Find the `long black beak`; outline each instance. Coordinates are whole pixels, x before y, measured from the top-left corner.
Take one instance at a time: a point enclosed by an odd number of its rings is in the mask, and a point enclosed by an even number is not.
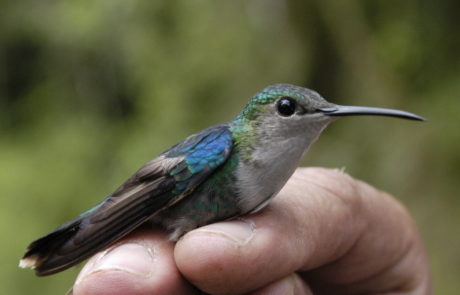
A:
[[[317,109],[326,115],[331,116],[341,116],[364,115],[371,115],[386,116],[395,117],[413,120],[421,121],[425,121],[426,119],[422,117],[412,113],[400,110],[391,109],[383,108],[370,107],[358,106],[346,106],[336,105],[332,107]]]

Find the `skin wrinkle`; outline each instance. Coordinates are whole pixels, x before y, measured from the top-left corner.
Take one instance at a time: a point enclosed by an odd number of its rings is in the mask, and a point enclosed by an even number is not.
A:
[[[371,280],[375,278],[382,277],[387,273],[391,274],[392,270],[396,269],[404,262],[410,257],[408,255],[415,245],[415,239],[409,239],[405,244],[404,248],[398,256],[393,259],[393,263],[389,264],[387,267],[383,267],[380,271],[377,271],[366,279],[360,281]],[[409,277],[405,278],[397,277],[402,281],[398,285],[393,288],[388,289],[384,292],[395,291],[407,291],[407,287],[405,287],[408,279],[412,279]],[[409,290],[414,288],[412,286]]]
[[[230,243],[226,242],[227,238],[223,240],[212,238],[205,242],[211,242],[215,244],[210,248],[215,248],[217,252],[225,252],[232,255],[223,261],[220,259],[207,260],[205,264],[200,264],[200,254],[193,259],[198,259],[192,270],[185,270],[185,277],[191,282],[202,288],[209,293],[215,293],[217,289],[222,294],[235,294],[242,289],[249,289],[247,285],[251,280],[247,278],[247,273],[257,273],[264,274],[267,268],[270,262],[263,259],[266,265],[257,263],[261,258],[253,255],[248,257],[246,252],[251,249],[235,243]],[[200,236],[206,237],[206,235],[210,233],[203,232],[185,236],[181,243],[187,242],[190,245],[195,240],[200,238]],[[251,260],[245,262],[251,270],[239,271],[235,272],[233,269],[241,264],[241,259],[249,258]],[[233,281],[241,282],[236,285],[229,285],[227,277],[229,272],[233,277]],[[195,277],[196,273],[206,273],[210,276],[199,276]],[[223,284],[228,285],[224,292],[221,287]],[[219,237],[219,235],[212,234],[210,237]],[[257,253],[262,257],[265,253]],[[179,269],[184,270],[179,265]],[[232,250],[228,249],[229,246]]]
[[[416,244],[415,236],[408,234],[406,234],[401,236],[404,237],[400,246],[395,245],[398,249],[400,253],[398,256],[393,257],[392,262],[396,262],[390,264],[379,271],[376,271],[373,276],[368,277],[368,280],[370,280],[374,277],[382,276],[385,272],[391,272],[391,270],[397,268],[400,263],[402,258],[407,258],[407,254],[413,249]],[[393,206],[390,208],[399,209],[398,211],[394,211],[398,215],[404,217],[397,220],[404,220],[404,223],[408,223],[408,227],[414,230],[415,226],[412,221],[409,217],[407,210],[403,207],[399,201],[392,198],[387,194],[382,192],[379,196],[389,203],[392,203],[392,205],[399,205],[397,206]]]
[[[402,292],[407,292],[413,290],[415,287],[416,282],[415,277],[407,277],[403,278],[399,277],[401,281],[399,283],[393,290],[385,290],[388,292],[389,291]],[[403,266],[408,263],[405,261],[409,260],[410,256],[409,256],[411,248],[412,248],[414,243],[412,241],[400,256],[401,259],[397,260],[397,263],[395,264],[391,267],[386,270],[386,271],[390,272],[395,269],[399,267],[403,267]],[[373,277],[375,277],[379,274],[375,274],[377,275]]]
[[[92,265],[94,266],[98,264],[108,255],[114,251],[120,246],[128,245],[132,244],[134,245],[138,245],[144,248],[149,254],[152,261],[152,265],[155,265],[157,260],[158,260],[157,255],[155,255],[156,250],[156,246],[149,245],[145,239],[141,238],[133,238],[135,239],[130,239],[128,243],[126,242],[118,242],[102,252],[99,257],[98,257],[92,261]],[[106,273],[111,272],[120,272],[133,274],[139,277],[141,275],[126,268],[120,267],[113,267],[113,266],[109,269],[97,269],[88,273],[84,276],[92,276]],[[142,275],[146,279],[151,277],[155,271],[153,267],[147,274]],[[75,286],[80,283],[81,277],[75,282]]]
[[[386,265],[381,269],[374,272],[369,276],[354,282],[351,282],[354,285],[358,285],[362,282],[370,281],[374,278],[381,278],[385,273],[389,273],[391,275],[392,270],[398,267],[405,261],[401,258],[408,259],[407,254],[414,246],[416,242],[412,236],[408,236],[408,241],[404,242],[404,248],[400,253],[400,254],[391,260],[397,263],[390,263]],[[404,222],[411,219],[407,218],[408,214],[407,210],[396,200],[390,197],[384,192],[379,191],[379,197],[384,198],[386,202],[391,202],[398,205],[396,214],[404,216]],[[412,279],[412,283],[406,281],[411,278],[404,278],[394,287],[390,287],[384,290],[378,290],[385,292],[411,290],[407,285],[410,284],[415,285],[414,279]],[[353,185],[354,190],[356,193],[357,199],[362,202],[366,202],[363,198],[366,191],[371,188],[360,181],[359,186]],[[367,232],[365,229],[370,225],[361,228],[359,236],[347,251],[341,257],[345,257],[351,253],[357,246]],[[335,190],[323,186],[319,183],[314,181],[309,182],[325,190],[346,204],[350,204],[333,192]],[[330,266],[340,260],[340,258],[327,265],[321,266],[321,268]],[[350,282],[342,284],[346,285],[350,286]],[[411,227],[414,227],[413,222],[411,222]],[[352,183],[358,184],[358,181]],[[367,208],[359,208],[365,210]]]
[[[371,273],[361,270],[357,273],[354,274],[351,278],[347,278],[348,274],[340,271],[343,267],[343,264],[350,264],[350,262],[343,262],[343,259],[351,259],[351,263],[357,263],[356,259],[352,259],[357,255],[352,252],[361,251],[356,249],[361,246],[365,238],[361,235],[359,239],[357,239],[355,244],[349,250],[349,251],[338,259],[326,265],[324,265],[319,268],[314,270],[309,274],[313,275],[308,277],[311,279],[312,278],[317,281],[325,281],[328,285],[332,284],[336,286],[347,286],[359,284],[361,282],[368,281],[374,277],[379,277],[376,275],[384,273],[387,270],[393,267],[393,265],[386,263],[382,266],[374,270],[373,268]],[[335,277],[336,281],[332,283],[329,278],[325,280],[320,278],[330,277]],[[399,254],[390,261],[394,261],[402,256]],[[364,275],[357,276],[360,273],[364,273]],[[359,263],[358,268],[359,270]]]
[[[259,273],[263,275],[268,267],[273,267],[271,263],[271,259],[266,259],[266,257],[260,258],[260,256],[266,256],[270,252],[272,257],[280,257],[284,256],[284,253],[303,253],[298,250],[299,239],[294,240],[290,239],[288,244],[285,239],[276,234],[278,231],[282,231],[283,229],[272,231],[271,229],[280,227],[281,225],[275,220],[279,218],[274,218],[268,223],[264,223],[264,227],[259,227],[260,232],[258,241],[255,241],[260,245],[274,245],[281,244],[281,246],[276,247],[276,251],[262,251],[258,254],[254,252],[251,258],[255,262],[249,264],[257,267],[253,273]],[[289,220],[293,218],[291,211],[285,210],[285,206],[277,206],[276,204],[273,206],[269,206],[263,210],[267,210],[272,211],[267,214],[278,216],[282,220]],[[285,269],[289,271],[300,268],[302,260],[297,257],[293,257],[289,256],[289,260],[279,266],[279,269]],[[252,220],[256,222],[255,220],[259,214],[256,214]],[[277,278],[273,278],[274,280],[283,278],[281,276]],[[284,274],[286,271],[280,271],[280,274]],[[260,263],[261,260],[265,263]],[[289,229],[293,231],[293,228]]]
[[[357,216],[362,209],[361,205],[363,202],[361,195],[358,189],[357,181],[344,172],[333,170],[327,170],[319,168],[314,169],[321,169],[324,173],[319,180],[320,181],[313,181],[313,177],[303,178],[299,178],[319,188],[329,194],[326,196],[322,196],[320,197],[328,201],[328,198],[333,197],[340,201],[346,211],[350,211],[351,216]],[[346,194],[336,192],[335,190],[322,184],[323,177],[327,179],[338,178],[340,183],[342,184],[341,189],[343,189],[343,183],[345,183],[348,189]],[[345,182],[342,177],[346,177],[347,179]],[[318,172],[314,175],[317,176]]]
[[[413,263],[414,259],[418,257],[416,254],[420,252],[424,252],[423,246],[417,242],[416,236],[412,236],[412,237],[407,243],[406,247],[401,255],[401,259],[397,259],[395,264],[388,268],[388,272],[398,273],[396,270],[399,268],[406,268]],[[392,289],[387,291],[401,292],[407,294],[417,294],[417,287],[424,287],[423,282],[423,278],[424,272],[418,276],[409,276],[407,271],[406,273],[406,277],[398,277],[401,281],[396,287]],[[417,232],[416,226],[410,218],[410,222],[414,232]],[[419,259],[415,259],[416,263],[423,265],[423,262]],[[418,249],[418,251],[410,251],[414,249]],[[417,269],[417,267],[414,268]]]
[[[412,291],[415,287],[415,278],[403,277],[392,275],[392,272],[406,262],[409,258],[407,255],[409,248],[399,256],[403,259],[397,260],[396,264],[389,265],[389,267],[383,268],[380,272],[376,273],[368,278],[356,282],[355,285],[358,285],[362,283],[366,283],[368,281],[367,285],[372,285],[373,287],[372,280],[375,279],[380,280],[386,275],[390,275],[389,280],[390,278],[395,286],[388,286],[383,289],[378,291],[383,294],[387,294],[388,292],[407,293]]]
[[[331,267],[338,262],[342,258],[348,256],[350,252],[355,249],[356,245],[361,241],[362,237],[362,235],[360,235],[345,252],[336,259],[333,260],[328,263],[323,264],[319,267],[321,268],[313,269],[309,269],[306,271],[302,272],[302,277],[306,279],[307,281],[312,278],[310,278],[311,274],[318,270]],[[329,280],[325,280],[327,284],[330,284]],[[349,282],[345,283],[341,285],[349,284]],[[316,277],[315,280],[319,280]]]
[[[327,195],[331,195],[338,198],[337,199],[345,206],[341,206],[341,209],[345,209],[344,211],[353,211],[362,206],[356,206],[351,210],[349,206],[349,202],[346,202],[343,198],[337,197],[337,196],[332,189],[329,189],[315,181],[311,181],[311,177],[306,180],[325,191]],[[332,263],[337,260],[341,257],[345,256],[348,251],[353,248],[355,244],[359,242],[360,235],[357,235],[356,238],[352,239],[353,241],[346,249],[345,247],[344,253],[339,253],[342,255],[336,255],[338,256],[331,259],[333,259]],[[295,215],[299,214],[304,215],[305,210],[299,206],[303,202],[296,202],[296,199],[289,200],[290,205],[291,204],[290,208],[298,208]],[[313,238],[305,238],[306,233],[311,237],[316,236],[310,232],[308,228],[300,227],[303,233],[303,239],[299,239],[300,241],[304,240],[308,241],[312,241],[318,240]],[[314,253],[318,251],[317,249],[313,249],[309,251],[300,251],[300,253],[305,252],[305,259],[299,259],[299,265],[301,261],[308,261],[309,254]],[[315,198],[315,202],[316,201],[330,200],[329,196],[321,196],[321,194],[318,194],[319,197]],[[342,215],[348,218],[352,218],[357,215],[353,213],[346,213]],[[308,269],[314,267],[312,266],[309,267],[303,264],[298,269]],[[301,177],[296,175],[295,178],[301,179],[305,182],[305,177]],[[316,248],[311,246],[316,244],[312,242],[307,249]],[[351,191],[356,191],[356,188],[353,184]],[[305,215],[300,218],[305,220]],[[343,177],[343,173],[340,173],[340,177]],[[293,212],[287,212],[286,216],[287,215]],[[364,230],[358,231],[362,233],[365,231]],[[266,209],[270,210],[271,206]],[[300,246],[301,243],[296,243]],[[301,247],[305,250],[304,246]],[[330,172],[325,174],[331,174]],[[359,197],[354,199],[360,199]],[[333,205],[336,202],[332,202]],[[316,233],[317,235],[322,233]],[[299,236],[298,234],[293,236]],[[352,194],[355,195],[360,195],[358,194]],[[279,207],[283,208],[282,206]]]
[[[302,254],[302,256],[293,257],[288,256],[294,260],[285,265],[291,265],[291,269],[301,269],[310,256],[314,251],[315,234],[309,228],[294,221],[299,220],[298,214],[305,214],[305,209],[302,208],[302,203],[294,200],[285,200],[281,201],[275,198],[273,202],[265,209],[263,214],[275,215],[277,217],[267,221],[271,223],[265,223],[263,227],[271,229],[283,226],[276,222],[276,220],[284,220],[283,224],[289,224],[289,230],[290,234],[288,236],[289,243],[286,242],[286,238],[275,235],[278,231],[285,234],[287,230],[283,229],[267,232],[270,236],[271,241],[266,243],[268,245],[275,243],[283,243],[283,247],[279,247],[279,250],[283,252],[290,252]],[[280,202],[289,203],[290,206],[281,205]],[[293,215],[292,208],[297,208],[297,209]],[[309,224],[311,222],[306,221],[305,224]]]
[[[361,219],[357,219],[356,216],[360,216],[362,209],[362,198],[355,180],[347,174],[341,171],[333,170],[319,169],[325,173],[320,174],[316,171],[312,178],[308,169],[302,169],[302,176],[294,174],[296,179],[307,182],[325,192],[324,194],[318,193],[315,189],[315,199],[321,202],[334,205],[335,210],[341,210],[340,218],[346,220],[341,222],[335,221],[333,225],[342,224],[347,224],[347,228],[358,229],[353,231],[356,236],[347,235],[347,239],[346,243],[337,243],[335,251],[335,255],[330,255],[331,261],[327,264],[332,264],[349,253],[359,241],[362,235],[368,227],[368,223],[363,223]],[[332,188],[322,184],[322,179],[332,179],[336,178],[340,184],[345,183],[347,188],[344,198]],[[316,267],[315,265],[302,264],[301,270],[307,270]],[[336,206],[337,202],[331,200],[332,196],[342,206]],[[309,232],[307,228],[302,227],[305,232]],[[317,248],[321,245],[313,244]],[[319,250],[312,250],[313,254]],[[342,179],[346,177],[346,182]],[[298,208],[297,205],[292,208]],[[313,241],[318,240],[313,238]],[[321,264],[324,265],[324,260]],[[303,261],[309,261],[307,259]]]
[[[302,253],[302,255],[289,257],[293,260],[292,263],[294,269],[301,269],[303,266],[305,261],[312,255],[310,254],[315,252],[315,234],[306,227],[296,223],[292,222],[291,224],[296,224],[296,227],[290,227],[290,230],[296,232],[293,234],[289,234],[290,242],[286,244],[286,239],[283,238],[285,245],[287,251],[295,251],[295,253]],[[291,216],[290,218],[296,219],[297,218]],[[287,211],[286,214],[290,214]]]
[[[362,285],[361,289],[369,289],[366,285],[370,285],[375,286],[372,282],[375,279],[380,280],[388,272],[391,276],[391,271],[399,266],[403,262],[400,258],[408,259],[406,255],[410,249],[411,246],[408,246],[406,250],[399,255],[394,261],[399,261],[395,264],[390,264],[364,278],[354,281],[341,284],[335,284],[332,286],[329,285],[331,284],[328,280],[324,283],[328,284],[332,290],[340,290],[343,292],[348,289],[352,289],[354,291],[349,294],[355,294],[360,285]],[[378,292],[382,294],[387,294],[387,292],[400,292],[409,291],[413,289],[413,287],[407,287],[406,284],[407,278],[403,278],[397,277],[402,282],[397,282],[396,286],[387,286],[381,290],[371,290],[374,292]]]

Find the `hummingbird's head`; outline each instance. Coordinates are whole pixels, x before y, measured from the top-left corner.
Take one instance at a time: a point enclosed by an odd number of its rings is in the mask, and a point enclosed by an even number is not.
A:
[[[328,102],[315,91],[305,88],[288,84],[275,84],[265,88],[256,94],[248,103],[244,110],[240,114],[238,118],[251,121],[257,119],[262,116],[274,116],[284,120],[291,119],[298,119],[301,117],[308,117],[313,116],[318,117],[322,114],[321,109],[334,107],[335,105]]]
[[[414,114],[403,111],[380,108],[352,106],[341,106],[328,102],[315,91],[302,87],[286,84],[276,84],[267,87],[260,91],[251,99],[243,110],[238,116],[236,121],[243,125],[250,126],[252,130],[258,130],[257,133],[271,137],[286,138],[308,134],[313,141],[327,125],[336,119],[341,116],[358,115],[373,115],[390,116],[416,120],[424,120],[423,118]]]
[[[325,114],[322,110],[336,107],[336,105],[328,102],[315,91],[297,86],[286,84],[276,84],[267,87],[260,91],[251,99],[243,110],[238,116],[236,121],[252,130],[254,136],[279,140],[297,137],[311,137],[312,142],[327,125],[336,118]]]

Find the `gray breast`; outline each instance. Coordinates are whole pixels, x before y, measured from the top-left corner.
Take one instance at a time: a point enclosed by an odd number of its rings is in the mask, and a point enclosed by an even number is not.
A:
[[[256,149],[251,156],[251,161],[241,161],[238,166],[236,173],[237,183],[237,187],[239,191],[239,204],[242,211],[247,213],[259,210],[269,203],[267,202],[278,193],[295,170],[307,146],[305,140],[291,139],[269,143],[265,143],[264,148]]]
[[[301,117],[290,119],[283,119],[273,116],[267,116],[265,120],[259,125],[255,126],[256,142],[252,145],[251,154],[239,163],[236,173],[236,182],[239,193],[239,204],[242,211],[247,213],[259,210],[265,206],[271,198],[275,196],[281,189],[295,170],[299,162],[309,147],[318,137],[321,132],[327,125],[330,120],[318,120],[317,118]]]

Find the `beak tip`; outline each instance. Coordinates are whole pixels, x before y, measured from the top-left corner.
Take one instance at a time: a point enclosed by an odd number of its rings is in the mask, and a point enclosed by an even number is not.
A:
[[[418,120],[424,122],[428,121],[429,120],[423,117],[419,116]]]
[[[421,116],[411,113],[406,112],[406,114],[402,116],[398,116],[401,118],[417,121],[423,122],[428,121],[427,119]]]

